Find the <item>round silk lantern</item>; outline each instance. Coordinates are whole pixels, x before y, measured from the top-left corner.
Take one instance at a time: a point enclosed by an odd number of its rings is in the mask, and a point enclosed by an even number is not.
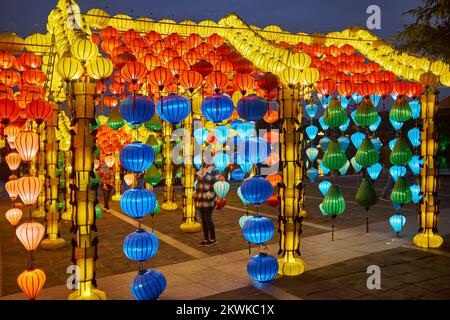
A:
[[[251,95],[244,97],[240,99],[237,105],[237,110],[241,118],[248,121],[257,121],[263,117],[267,111],[269,106],[269,102],[265,98],[261,97],[251,94]]]
[[[44,272],[40,269],[34,268],[28,268],[17,277],[17,283],[20,288],[30,300],[35,300],[40,292],[44,285],[46,280],[46,276]]]
[[[27,175],[17,180],[17,185],[16,185],[18,193],[21,199],[24,204],[30,206],[35,204],[43,186],[43,184],[38,177],[36,177],[29,175]]]
[[[120,103],[120,112],[123,119],[129,123],[134,125],[144,123],[150,121],[155,113],[155,106],[152,100],[145,96],[137,95],[138,96],[129,97],[124,100]]]
[[[217,123],[230,118],[233,114],[234,106],[231,98],[226,95],[222,94],[216,94],[211,96],[204,99],[201,106],[202,113],[207,120]]]
[[[148,169],[152,164],[154,160],[154,152],[151,146],[146,144],[142,144],[142,142],[133,142],[123,147],[120,153],[120,161],[123,167],[127,170],[135,173],[139,173],[144,171]]]
[[[41,224],[33,221],[29,221],[22,224],[17,227],[16,231],[16,235],[27,251],[32,251],[36,250],[45,234],[45,227]]]
[[[182,96],[177,95],[173,94],[169,94],[168,96],[161,97],[157,104],[157,110],[158,114],[163,120],[172,124],[178,123],[185,119],[190,113],[191,107],[189,100]]]
[[[258,244],[262,244],[267,242],[273,237],[275,230],[273,222],[269,219],[265,217],[259,216],[254,216],[254,217],[246,221],[243,227],[243,234],[246,240],[251,243]]]
[[[120,201],[120,206],[122,210],[127,216],[138,219],[142,218],[152,212],[155,206],[156,202],[156,197],[152,191],[146,189],[141,187],[137,187],[126,191],[122,195]]]
[[[259,282],[265,282],[273,280],[277,274],[279,266],[276,258],[270,255],[263,253],[259,253],[259,254],[251,258],[247,265],[247,272],[252,279]]]
[[[131,284],[131,290],[133,297],[137,300],[154,300],[158,298],[162,293],[165,289],[167,285],[166,279],[160,271],[154,270],[141,270],[135,278]]]
[[[256,176],[246,179],[241,185],[241,191],[243,196],[249,203],[253,204],[258,205],[266,201],[273,193],[273,187],[268,180],[260,176]]]
[[[125,255],[130,259],[139,262],[143,262],[149,259],[155,255],[158,250],[158,239],[153,233],[140,229],[126,236],[123,245],[123,250]]]

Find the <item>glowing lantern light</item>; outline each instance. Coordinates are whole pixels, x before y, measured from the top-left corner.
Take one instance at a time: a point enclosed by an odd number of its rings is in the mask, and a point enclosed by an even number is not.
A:
[[[365,136],[364,134],[360,132],[355,132],[357,133],[352,134],[351,138],[350,136],[351,141],[357,150],[358,149],[359,149],[362,143],[365,138]]]
[[[134,125],[143,123],[151,120],[155,113],[155,106],[152,100],[147,97],[140,95],[135,96],[127,98],[120,103],[120,112],[123,119],[129,123]]]
[[[177,95],[173,94],[169,94],[169,96],[162,97],[157,104],[157,110],[158,114],[163,120],[168,122],[172,124],[178,123],[185,119],[190,113],[191,107],[189,100],[184,97]]]
[[[381,141],[377,138],[372,138],[370,139],[372,143],[377,151],[381,151],[380,150],[382,146],[382,145]]]
[[[323,130],[327,130],[329,129],[329,125],[325,122],[324,117],[325,116],[321,116],[319,119],[319,123],[321,126]]]
[[[245,172],[242,169],[238,168],[231,172],[231,179],[234,181],[238,181],[242,180],[245,176]]]
[[[346,114],[344,110],[340,104],[339,100],[335,98],[333,98],[330,103],[326,110],[323,118],[326,125],[330,126],[332,128],[337,128],[346,123],[347,119],[348,119]]]
[[[344,132],[347,130],[350,124],[350,119],[347,119],[345,123],[339,127],[340,130]]]
[[[27,175],[17,180],[17,190],[20,197],[22,201],[25,205],[33,205],[36,201],[41,191],[43,185],[39,178],[33,176]]]
[[[15,152],[12,152],[5,156],[5,159],[10,170],[12,171],[16,171],[19,167],[21,163],[22,159],[20,155],[19,154]]]
[[[314,183],[316,180],[318,176],[318,170],[316,168],[312,167],[310,168],[306,171],[306,173],[311,182]]]
[[[246,200],[252,204],[258,205],[266,201],[273,193],[273,188],[269,181],[264,178],[260,176],[255,176],[245,180],[241,185],[241,191],[243,196]]]
[[[16,235],[27,251],[32,251],[36,250],[42,239],[45,233],[45,228],[42,224],[32,221],[30,222],[26,222],[17,227],[16,231]]]
[[[376,180],[381,172],[382,168],[382,166],[380,163],[376,163],[371,166],[367,168],[367,172],[372,180]]]
[[[243,227],[243,233],[244,237],[248,242],[256,244],[262,244],[267,242],[273,237],[275,230],[273,222],[269,219],[265,217],[259,216],[255,216],[246,221]]]
[[[241,186],[239,186],[237,190],[238,197],[239,197],[242,202],[245,206],[249,205],[250,203],[247,199],[243,197],[241,190]]]
[[[338,170],[341,175],[345,175],[347,172],[350,165],[350,162],[347,160],[343,167],[342,167]]]
[[[325,152],[321,163],[323,163],[328,169],[333,170],[338,170],[345,165],[347,159],[345,154],[339,145],[338,141],[331,140]]]
[[[13,202],[17,199],[18,193],[17,184],[17,180],[10,180],[5,183],[5,188],[9,196]]]
[[[131,285],[131,290],[133,297],[137,300],[154,300],[158,298],[165,289],[167,285],[166,280],[162,273],[156,270],[141,270],[138,274],[134,279]]]
[[[14,143],[17,136],[21,131],[21,130],[18,126],[12,125],[8,125],[4,130],[4,134],[7,138],[9,144]],[[14,144],[14,148],[15,148],[15,144]]]
[[[419,185],[415,184],[414,184],[410,186],[410,188],[412,196],[412,202],[415,204],[419,203],[419,202],[423,197],[423,195],[421,193],[421,189]]]
[[[325,180],[321,182],[320,182],[318,186],[319,186],[319,189],[323,195],[324,196],[325,196],[332,185],[332,183],[326,180]]]
[[[326,151],[331,140],[327,137],[325,137],[319,140],[319,144],[322,149],[325,152]]]
[[[263,138],[255,137],[257,138],[251,138],[245,141],[245,143],[238,146],[238,152],[242,154],[246,162],[250,162],[254,164],[258,164],[263,162],[270,156],[271,147],[268,141]],[[244,150],[241,149],[244,147]]]
[[[242,217],[239,220],[239,224],[241,229],[243,229],[244,226],[246,222],[247,221],[252,218],[254,217],[250,215],[245,214],[247,215],[240,216]]]
[[[403,228],[406,222],[406,218],[404,215],[398,214],[394,214],[396,215],[391,216],[389,220],[390,225],[394,231],[395,232],[396,232],[398,236],[399,234]]]
[[[412,195],[411,190],[404,177],[399,177],[397,181],[395,183],[392,191],[390,197],[391,200],[396,203],[403,204],[408,203],[412,201]]]
[[[203,114],[206,119],[215,123],[220,122],[229,118],[232,116],[234,108],[233,102],[232,102],[231,98],[226,95],[222,94],[216,94],[205,98],[202,102],[201,109]]]
[[[311,125],[307,127],[306,128],[305,130],[307,135],[310,140],[314,140],[318,132],[318,128],[316,126],[312,125]]]
[[[236,130],[240,138],[245,141],[246,140],[250,139],[255,133],[255,125],[251,123],[247,122],[242,123],[238,124]]]
[[[230,133],[230,129],[228,127],[224,126],[217,126],[214,130],[214,134],[217,140],[222,144],[224,144],[226,141]]]
[[[230,184],[228,182],[224,181],[218,181],[214,183],[213,187],[216,194],[219,198],[221,200],[223,200],[226,196],[230,188]]]
[[[355,158],[356,162],[362,166],[363,167],[368,167],[378,162],[379,158],[379,155],[373,144],[367,136],[362,142],[356,153]]]
[[[14,227],[16,227],[22,217],[23,213],[21,209],[17,208],[12,208],[8,210],[7,210],[5,214],[6,218],[10,224]]]
[[[265,98],[257,96],[253,94],[240,99],[237,105],[237,110],[241,118],[250,121],[256,121],[262,118],[268,110],[269,104]]]
[[[17,135],[15,141],[16,149],[23,161],[27,162],[31,162],[31,161],[36,155],[38,151],[39,147],[39,137],[37,134],[30,131],[25,131]]]
[[[342,150],[345,152],[348,148],[350,144],[350,140],[346,137],[344,136],[342,136],[337,139],[339,140],[337,140]]]
[[[49,120],[52,116],[53,109],[53,105],[43,100],[39,99],[31,102],[26,105],[25,111],[29,119],[34,121],[39,125],[45,121]]]
[[[114,166],[116,159],[116,157],[112,155],[108,155],[110,156],[106,156],[104,160],[106,164],[109,167],[107,168],[112,168]]]
[[[278,272],[279,267],[278,262],[276,258],[270,255],[263,253],[259,253],[259,254],[251,258],[247,265],[247,272],[251,278],[255,280],[255,281],[264,282],[270,281],[274,279]]]
[[[40,269],[34,268],[28,268],[18,276],[17,281],[18,284],[21,289],[30,300],[35,300],[44,285],[46,280],[46,276],[44,272]]]
[[[376,192],[370,179],[364,178],[363,178],[361,182],[355,197],[355,201],[360,205],[366,209],[368,211],[370,207],[376,204],[378,200],[378,196]]]
[[[389,147],[391,151],[393,150],[398,139],[399,138],[395,138],[389,141]]]
[[[328,216],[335,216],[343,214],[345,210],[346,206],[345,201],[341,192],[338,186],[334,185],[332,185],[329,189],[323,201],[322,206],[323,210],[327,217]]]
[[[142,218],[152,212],[156,204],[156,197],[152,191],[146,189],[141,187],[130,189],[124,192],[120,200],[120,206],[122,210],[127,216],[138,219]]]
[[[129,173],[125,175],[124,176],[124,180],[127,185],[128,186],[130,186],[134,183],[135,179],[135,175],[133,173]]]
[[[421,145],[420,138],[420,129],[418,128],[413,128],[408,131],[408,136],[409,140],[414,148],[415,148]]]
[[[308,104],[305,108],[306,111],[309,117],[311,118],[315,117],[316,113],[317,113],[318,107],[316,104]]]
[[[413,173],[415,175],[421,174],[420,173],[420,171],[423,164],[423,159],[419,159],[421,158],[417,155],[414,155],[411,159],[408,165]]]
[[[306,150],[306,154],[308,158],[311,162],[314,162],[317,157],[319,153],[318,149],[314,147],[311,147]]]
[[[421,106],[420,102],[416,100],[410,102],[410,105],[412,113],[412,117],[413,119],[417,119],[420,118]]]
[[[413,155],[405,139],[403,138],[399,138],[395,144],[394,148],[389,158],[390,162],[393,164],[401,166],[407,165],[408,163],[411,159]]]
[[[123,167],[127,170],[135,173],[139,173],[144,171],[148,169],[152,164],[154,160],[154,152],[151,146],[144,144],[141,142],[135,142],[129,144],[122,148],[120,155],[120,161]]]
[[[381,119],[382,120],[380,116],[378,116],[377,120],[375,121],[377,122],[375,122],[369,126],[369,129],[373,132],[375,132],[378,128],[381,123]]]
[[[126,256],[131,260],[139,262],[143,262],[149,259],[155,255],[158,250],[158,239],[153,233],[140,229],[139,229],[134,232],[129,234],[124,240],[123,247],[123,251]]]
[[[355,173],[357,173],[361,171],[362,167],[356,160],[354,156],[350,161],[355,171]]]
[[[400,130],[403,125],[404,122],[398,122],[390,118],[390,120],[389,118],[391,124],[394,128],[394,129],[398,131],[399,130]]]
[[[390,170],[389,170],[392,177],[393,177],[394,181],[397,181],[399,177],[401,177],[405,176],[407,171],[405,166],[398,166],[394,165],[396,166],[391,166]]]
[[[325,166],[322,161],[319,164],[319,166],[323,173],[326,175],[330,173],[330,169]]]
[[[18,118],[20,113],[20,109],[16,102],[14,100],[10,99],[0,99],[0,120],[1,124],[6,125],[13,122]]]
[[[230,158],[229,157],[226,153],[221,152],[219,153],[218,153],[213,157],[213,161],[216,167],[216,168],[219,172],[223,172],[226,168],[230,162]]]

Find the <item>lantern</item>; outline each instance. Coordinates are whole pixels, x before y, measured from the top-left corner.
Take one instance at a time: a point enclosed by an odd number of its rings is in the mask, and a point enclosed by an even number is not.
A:
[[[19,222],[22,217],[23,212],[22,211],[21,209],[17,208],[12,208],[8,210],[7,210],[5,214],[6,218],[11,225],[15,228]]]
[[[376,163],[371,166],[367,167],[367,172],[372,180],[376,180],[381,172],[382,168],[382,166],[380,163]]]
[[[253,204],[258,205],[266,201],[273,193],[273,188],[269,181],[264,178],[260,176],[256,176],[246,179],[241,185],[241,191],[243,196],[249,203]]]
[[[318,186],[321,193],[325,196],[332,185],[332,183],[326,180],[320,182]]]
[[[0,120],[1,124],[6,125],[13,122],[19,117],[20,109],[19,107],[14,100],[10,99],[0,99]]]
[[[270,281],[274,279],[278,272],[279,267],[278,262],[276,258],[270,255],[263,253],[259,253],[259,254],[251,258],[247,265],[247,272],[251,278],[255,280],[255,281],[264,282]]]
[[[34,268],[28,268],[18,276],[17,281],[18,284],[21,289],[30,300],[35,300],[44,285],[46,280],[46,276],[44,272],[40,269]]]
[[[366,99],[358,106],[355,116],[355,120],[358,125],[360,126],[367,127],[373,124],[377,121],[379,116],[375,107],[371,101]]]
[[[337,140],[341,148],[345,153],[348,148],[350,144],[350,140],[346,137],[344,136],[342,136],[337,139],[339,140]]]
[[[411,159],[408,165],[413,173],[415,175],[416,175],[420,174],[420,170],[423,164],[423,159],[421,159],[418,155],[414,155]]]
[[[139,62],[135,61],[130,61],[125,64],[121,69],[121,75],[126,82],[129,82],[134,84],[144,82],[147,72],[145,65]]]
[[[244,97],[240,99],[237,105],[237,110],[241,118],[250,121],[256,121],[262,118],[268,110],[269,102],[265,98],[252,94],[251,95]]]
[[[135,179],[135,175],[133,173],[129,173],[124,175],[124,180],[127,185],[128,186],[130,186],[134,183]]]
[[[310,168],[306,171],[306,173],[307,175],[310,180],[310,181],[314,183],[316,180],[318,176],[318,170],[316,168],[312,167]]]
[[[362,142],[365,138],[365,136],[364,134],[360,132],[355,132],[350,138],[352,142],[356,149],[360,148]]]
[[[243,234],[246,240],[251,243],[258,244],[262,244],[267,242],[273,237],[275,230],[273,222],[269,219],[265,217],[260,216],[256,216],[246,221],[243,227]]]
[[[412,157],[413,156],[411,151],[405,139],[403,138],[399,138],[396,142],[393,150],[391,154],[389,159],[391,163],[400,166],[404,166],[408,164]]]
[[[10,170],[12,171],[16,171],[19,167],[21,163],[22,159],[19,154],[15,152],[12,152],[5,156],[5,159]]]
[[[219,198],[221,200],[223,200],[226,196],[230,188],[230,184],[228,182],[224,181],[218,181],[214,183],[213,188],[216,194]]]
[[[372,206],[376,204],[378,200],[378,196],[376,192],[370,179],[364,178],[363,178],[361,182],[355,197],[356,202],[367,210]]]
[[[13,202],[17,199],[18,193],[17,184],[17,180],[10,180],[5,183],[5,188],[9,196]]]
[[[318,149],[314,147],[309,147],[311,148],[306,149],[306,154],[308,158],[311,162],[314,162],[317,157],[319,153]]]
[[[255,125],[251,123],[247,122],[243,122],[245,123],[239,123],[236,128],[237,133],[242,140],[247,140],[255,134]],[[237,145],[236,142],[235,145]]]
[[[243,228],[245,224],[249,219],[253,218],[253,216],[247,214],[242,216],[241,217],[239,220],[239,224],[241,229],[243,229]]]
[[[152,191],[146,189],[141,187],[137,187],[126,191],[122,194],[120,201],[120,206],[123,212],[127,215],[133,218],[139,219],[144,217],[152,212],[155,206],[156,202],[156,197]]]
[[[135,278],[131,284],[131,290],[133,297],[137,300],[154,300],[158,298],[165,289],[167,285],[166,280],[162,273],[156,270],[141,270]]]
[[[318,128],[317,127],[313,125],[308,125],[310,126],[306,127],[305,131],[307,135],[310,140],[314,140],[318,132]]]
[[[392,216],[391,216],[389,220],[390,225],[392,228],[397,234],[397,237],[403,228],[406,222],[406,218],[404,215],[400,214],[396,214]]]
[[[23,161],[27,162],[31,162],[31,161],[36,155],[38,151],[39,147],[39,135],[33,132],[29,131],[24,131],[17,136],[15,140],[16,149]]]
[[[85,39],[80,37],[72,43],[71,50],[72,55],[79,60],[83,62],[89,61],[90,60],[98,55],[98,47],[93,42],[88,39]]]
[[[345,154],[342,150],[337,141],[331,140],[326,150],[322,159],[322,162],[328,169],[333,170],[338,170],[345,165],[347,159]]]
[[[83,75],[84,70],[82,65],[80,61],[72,57],[67,57],[60,60],[59,60],[56,66],[56,69],[58,73],[62,80],[67,81],[75,80],[79,78]]]
[[[123,250],[125,255],[131,260],[139,262],[143,262],[149,259],[155,255],[158,250],[158,239],[153,233],[140,229],[139,229],[134,232],[128,235],[125,239],[123,245]]]
[[[220,122],[227,119],[231,117],[234,109],[233,101],[228,96],[221,94],[215,94],[205,98],[202,102],[201,107],[202,113],[206,119],[215,123]]]
[[[21,130],[18,126],[12,125],[8,125],[4,130],[4,134],[7,138],[9,144],[14,143],[15,140],[17,136],[21,131]]]
[[[29,221],[22,224],[17,227],[16,231],[16,235],[27,251],[32,251],[36,250],[41,241],[44,236],[45,232],[45,228],[42,224],[33,221]]]
[[[230,129],[228,127],[224,126],[217,126],[214,130],[214,134],[217,140],[222,144],[224,144],[226,141],[230,133]]]
[[[335,216],[343,214],[345,210],[346,206],[345,201],[341,192],[338,186],[334,185],[332,185],[328,191],[324,199],[322,204],[323,212],[324,212],[326,216],[331,216],[335,217]]]
[[[109,167],[107,168],[112,168],[114,166],[116,159],[116,157],[112,155],[107,155],[109,156],[106,156],[104,160],[106,164]]]
[[[113,63],[109,59],[102,57],[95,57],[87,66],[87,72],[91,78],[98,80],[104,80],[108,78],[112,75],[114,67]],[[117,40],[112,40],[115,41],[119,41]]]
[[[245,176],[245,172],[242,169],[238,168],[231,172],[231,179],[234,181],[238,181],[242,180]]]
[[[266,201],[266,205],[267,204],[272,207],[277,207],[280,203],[276,194],[271,195]]]
[[[39,99],[31,102],[26,105],[25,111],[29,119],[34,121],[39,125],[45,121],[49,120],[52,116],[53,109],[53,105],[46,101]]]
[[[120,112],[123,119],[129,123],[134,125],[143,123],[151,120],[155,113],[155,106],[152,100],[145,96],[138,95],[131,97],[127,98],[120,103]]]
[[[331,99],[330,103],[325,112],[324,116],[324,120],[325,124],[333,128],[337,128],[344,124],[348,120],[347,116],[338,99],[334,98],[332,99]]]
[[[408,203],[412,201],[412,195],[411,190],[409,186],[404,177],[399,177],[395,183],[392,191],[390,197],[391,200],[396,203],[403,204]]]
[[[269,156],[271,151],[271,147],[269,142],[263,138],[256,137],[246,140],[245,142],[238,145],[238,149],[239,157],[242,157],[245,162],[250,162],[253,164],[259,164],[265,161]]]
[[[126,170],[131,171],[135,173],[139,173],[144,171],[148,169],[152,164],[154,160],[154,152],[151,146],[146,144],[142,144],[142,142],[135,142],[127,145],[123,147],[120,153],[120,161],[122,165]]]
[[[362,166],[363,167],[369,167],[374,164],[378,162],[379,158],[379,155],[372,142],[367,136],[362,142],[356,153],[355,158],[356,162]]]
[[[419,147],[421,143],[420,138],[420,129],[418,128],[413,128],[408,131],[408,136],[409,140],[414,148]]]
[[[216,168],[219,172],[223,172],[230,162],[230,158],[229,157],[226,153],[220,152],[221,153],[217,153],[213,158],[213,161],[216,167]]]
[[[27,175],[17,180],[17,190],[20,197],[22,201],[25,205],[33,205],[36,201],[41,191],[43,185],[39,178],[29,175]]]
[[[189,101],[185,98],[181,96],[173,94],[169,94],[169,96],[162,97],[157,104],[157,110],[158,114],[163,120],[168,122],[172,124],[178,123],[185,119],[189,115],[191,108]]]
[[[390,111],[389,116],[389,118],[393,120],[394,121],[400,122],[404,122],[412,118],[412,111],[410,106],[408,102],[405,97],[400,98],[400,97],[396,99],[396,100]]]

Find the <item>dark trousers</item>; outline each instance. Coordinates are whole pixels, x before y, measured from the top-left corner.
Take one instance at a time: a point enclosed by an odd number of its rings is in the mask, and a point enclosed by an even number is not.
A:
[[[109,201],[111,196],[111,192],[113,188],[109,186],[106,188],[102,187],[102,191],[104,200],[104,208],[107,210],[109,210]]]
[[[199,211],[201,215],[202,225],[203,232],[205,241],[206,240],[214,240],[216,239],[215,232],[215,226],[212,217],[214,207],[209,207],[207,208],[199,208]]]

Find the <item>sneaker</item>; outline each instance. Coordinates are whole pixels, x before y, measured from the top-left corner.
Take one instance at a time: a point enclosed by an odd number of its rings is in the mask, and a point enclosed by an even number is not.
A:
[[[202,240],[199,244],[198,242],[198,246],[205,246],[211,241],[207,240],[209,241],[205,240]]]
[[[204,245],[206,246],[210,247],[208,246],[214,246],[217,242],[217,240],[211,240],[207,242],[208,243]]]

